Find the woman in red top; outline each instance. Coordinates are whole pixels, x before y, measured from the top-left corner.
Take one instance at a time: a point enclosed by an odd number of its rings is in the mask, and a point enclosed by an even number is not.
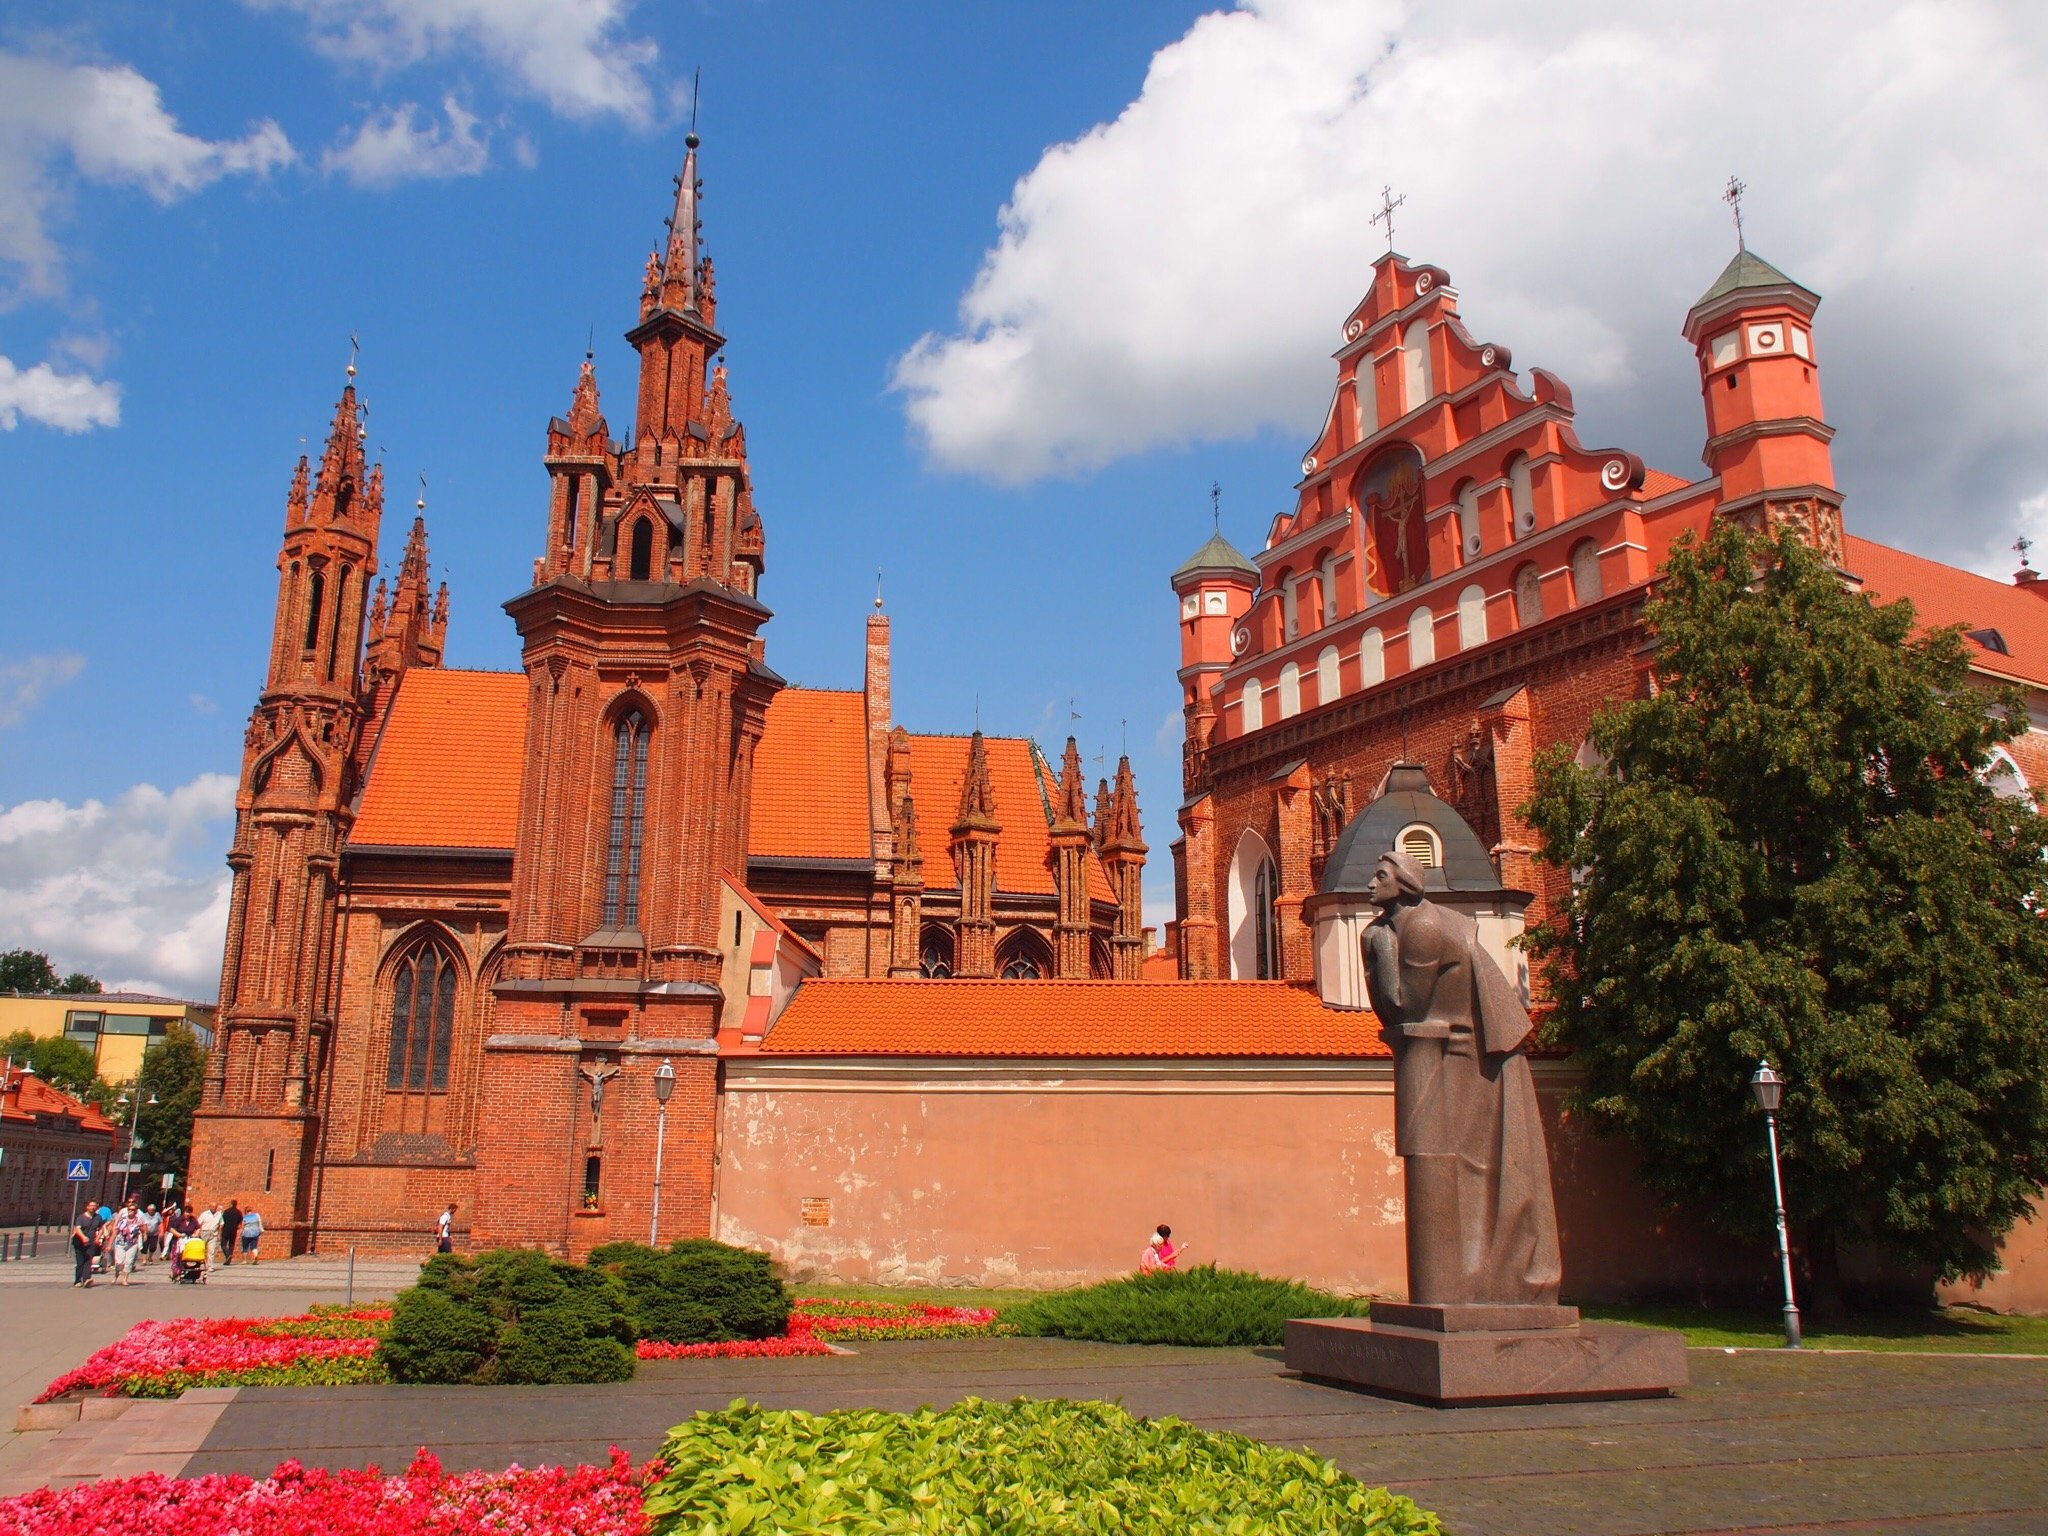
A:
[[[1140,1273],[1149,1273],[1159,1270],[1170,1270],[1176,1268],[1179,1252],[1171,1242],[1171,1228],[1164,1223],[1155,1229],[1140,1260]]]

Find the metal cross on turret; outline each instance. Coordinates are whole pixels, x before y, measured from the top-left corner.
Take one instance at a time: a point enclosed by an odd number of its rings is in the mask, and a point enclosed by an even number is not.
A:
[[[1383,185],[1382,204],[1378,212],[1372,214],[1370,222],[1377,224],[1384,224],[1390,255],[1394,248],[1394,210],[1405,203],[1405,195],[1397,196],[1393,195],[1390,185]]]
[[[1721,197],[1731,208],[1738,236],[1738,249],[1747,249],[1743,226],[1741,201],[1747,190],[1746,184],[1742,183],[1737,176],[1731,175]]]
[[[2031,569],[2029,554],[2033,541],[2023,536],[2015,540],[2013,547],[2020,557],[2020,563],[2023,568]]]

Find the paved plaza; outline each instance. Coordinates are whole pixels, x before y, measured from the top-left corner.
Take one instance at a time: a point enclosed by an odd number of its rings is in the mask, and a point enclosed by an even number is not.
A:
[[[250,1388],[189,1395],[180,1405],[135,1404],[114,1424],[15,1436],[0,1457],[0,1482],[137,1469],[266,1473],[288,1456],[319,1466],[401,1466],[424,1444],[455,1469],[600,1459],[614,1443],[645,1459],[674,1422],[743,1397],[775,1408],[912,1407],[975,1395],[1098,1398],[1325,1454],[1368,1482],[1388,1484],[1441,1513],[1456,1536],[1626,1536],[1655,1532],[1919,1532],[1977,1536],[2048,1532],[2048,1358],[1689,1351],[1692,1386],[1675,1400],[1444,1412],[1392,1403],[1289,1378],[1275,1350],[1198,1350],[1013,1339],[863,1344],[855,1354],[811,1359],[645,1362],[633,1383],[586,1388]],[[0,1382],[16,1404],[140,1317],[285,1311],[341,1295],[326,1264],[236,1274],[197,1292],[152,1281],[125,1291],[81,1293],[25,1269],[0,1278],[7,1341]]]

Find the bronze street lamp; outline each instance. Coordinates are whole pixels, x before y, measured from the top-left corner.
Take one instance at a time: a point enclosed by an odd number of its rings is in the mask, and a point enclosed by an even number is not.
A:
[[[665,1137],[665,1122],[666,1106],[675,1085],[676,1073],[671,1061],[665,1057],[654,1073],[654,1090],[658,1105],[657,1126],[657,1143],[654,1162],[649,1247],[658,1247],[658,1234],[662,1172]]]
[[[1784,1300],[1783,1315],[1787,1348],[1800,1348],[1802,1341],[1800,1314],[1795,1302],[1788,1233],[1774,1118],[1782,1099],[1784,1081],[1764,1059],[1749,1080],[1756,1100],[1766,1117],[1774,1195],[1778,1248],[1781,1265]]]

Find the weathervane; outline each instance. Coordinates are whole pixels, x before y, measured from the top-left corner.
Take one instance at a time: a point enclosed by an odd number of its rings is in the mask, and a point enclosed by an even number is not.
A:
[[[882,568],[878,567],[876,573],[876,589],[873,604],[875,609],[878,613],[882,611],[884,605],[883,601],[882,582],[883,573]]]
[[[1738,249],[1747,249],[1743,226],[1741,201],[1748,187],[1735,176],[1731,174],[1721,198],[1731,207],[1738,236]]]
[[[1389,255],[1394,251],[1394,210],[1405,203],[1405,195],[1398,196],[1392,195],[1391,185],[1383,185],[1382,204],[1379,211],[1372,215],[1370,222],[1385,225]]]
[[[2020,563],[2023,569],[2031,569],[2029,554],[2033,541],[2023,535],[2014,542],[2013,547],[2020,557]]]
[[[1212,482],[1210,493],[1212,504],[1212,529],[1220,535],[1220,482]]]

